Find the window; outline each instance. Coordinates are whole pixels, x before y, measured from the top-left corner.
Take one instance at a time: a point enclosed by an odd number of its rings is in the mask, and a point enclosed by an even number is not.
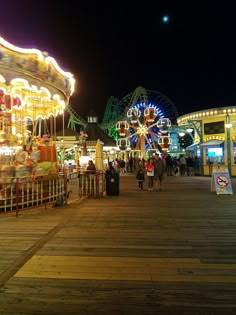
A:
[[[221,148],[208,148],[208,156],[217,157],[222,157],[223,155],[223,149]]]
[[[220,122],[206,123],[204,125],[204,133],[205,135],[216,134],[223,133],[225,132],[224,121],[218,121]]]
[[[224,152],[223,147],[208,147],[206,151],[207,159],[208,163],[219,164],[224,164]]]

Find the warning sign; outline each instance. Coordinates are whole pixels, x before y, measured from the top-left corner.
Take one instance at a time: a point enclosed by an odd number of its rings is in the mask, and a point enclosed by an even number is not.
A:
[[[211,191],[216,191],[217,195],[220,194],[233,194],[230,176],[229,175],[229,171],[227,170],[213,170],[212,174],[211,187]]]

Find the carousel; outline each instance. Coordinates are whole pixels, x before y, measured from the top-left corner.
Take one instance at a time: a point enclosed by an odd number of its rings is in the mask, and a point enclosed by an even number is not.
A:
[[[59,168],[56,149],[56,125],[60,114],[62,125],[64,111],[74,90],[74,79],[72,74],[61,69],[55,59],[51,57],[45,52],[35,49],[21,48],[17,47],[0,37],[0,211],[12,210],[41,204],[57,200],[64,192],[65,188],[59,177]]]

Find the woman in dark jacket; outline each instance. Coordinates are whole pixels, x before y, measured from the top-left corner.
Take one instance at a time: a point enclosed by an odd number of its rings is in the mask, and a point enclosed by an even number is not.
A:
[[[96,167],[92,160],[89,160],[88,163],[88,165],[86,169],[86,173],[91,174],[95,174],[96,172]]]

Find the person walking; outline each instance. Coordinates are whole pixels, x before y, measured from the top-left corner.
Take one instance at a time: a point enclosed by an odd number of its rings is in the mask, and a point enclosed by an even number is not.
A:
[[[142,169],[140,168],[136,176],[136,178],[138,181],[138,188],[141,190],[143,190],[143,185],[145,178],[144,174]]]
[[[162,160],[158,154],[155,154],[154,163],[153,161],[154,167],[154,177],[155,191],[162,191],[162,185],[164,177],[165,169],[165,164],[163,160]]]
[[[129,169],[130,173],[133,173],[134,157],[133,159],[132,155],[129,159]]]
[[[153,158],[149,158],[147,161],[146,168],[146,172],[148,180],[148,190],[151,191],[153,190],[153,186],[154,172]]]
[[[167,176],[173,176],[172,171],[173,173],[173,160],[171,156],[169,155],[171,154],[167,154],[165,158],[166,166],[166,170]]]
[[[126,164],[124,160],[125,159],[121,159],[119,162],[120,171],[120,175],[124,175],[125,173],[125,168]]]
[[[181,176],[185,176],[187,163],[186,160],[185,155],[184,157],[181,153],[179,160],[180,166],[180,174]]]

